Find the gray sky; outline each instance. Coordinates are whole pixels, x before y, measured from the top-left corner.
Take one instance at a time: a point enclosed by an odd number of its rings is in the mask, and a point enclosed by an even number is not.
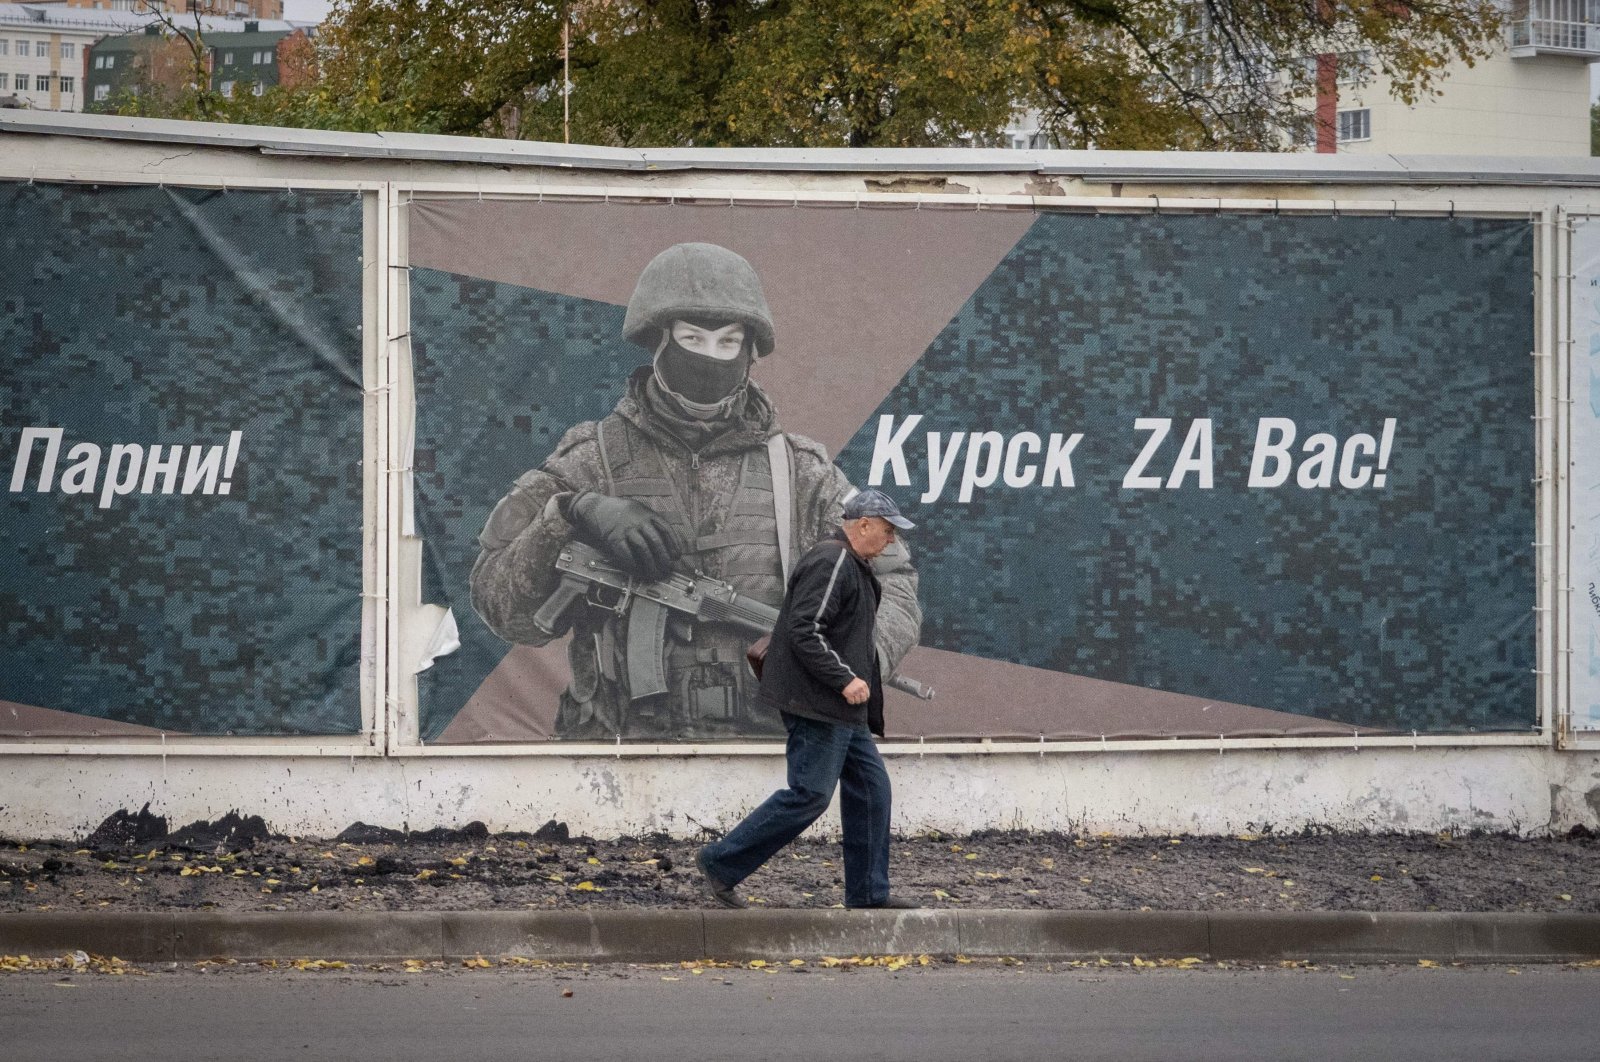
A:
[[[286,19],[297,21],[321,21],[326,17],[330,5],[329,0],[285,0],[284,7]]]

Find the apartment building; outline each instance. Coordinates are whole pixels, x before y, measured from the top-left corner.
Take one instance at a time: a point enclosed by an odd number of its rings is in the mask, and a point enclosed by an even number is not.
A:
[[[1353,84],[1353,73],[1366,63],[1364,55],[1339,56],[1321,66],[1317,105],[1322,130],[1315,145],[1319,152],[1552,156],[1589,156],[1590,148],[1591,63],[1600,60],[1600,0],[1522,0],[1509,6],[1505,47],[1471,67],[1459,62],[1449,68],[1439,96],[1408,105],[1391,98],[1387,81],[1379,77],[1364,85]]]
[[[175,13],[200,13],[226,17],[274,20],[283,18],[283,0],[47,0],[51,5],[82,9],[145,13],[153,9],[171,11]],[[11,0],[0,0],[1,5]]]
[[[1505,43],[1499,51],[1473,65],[1453,63],[1438,84],[1439,94],[1410,105],[1394,100],[1387,78],[1360,76],[1372,61],[1366,53],[1302,57],[1317,85],[1316,98],[1303,101],[1318,114],[1320,133],[1303,144],[1285,146],[1285,150],[1311,150],[1327,153],[1516,155],[1529,156],[1589,156],[1590,148],[1591,64],[1600,61],[1600,0],[1511,0],[1507,5]],[[1051,147],[1035,113],[1022,113],[1003,133],[1002,146],[1025,150]]]
[[[203,33],[212,89],[231,99],[237,92],[259,94],[281,82],[280,47],[287,39],[306,34],[308,29],[287,24],[247,21],[235,28],[221,28]],[[118,96],[127,91],[137,92],[158,50],[169,46],[167,40],[150,30],[104,38],[90,49],[85,79],[86,111],[105,110],[115,106]]]
[[[0,106],[80,112],[94,102],[90,83],[107,84],[111,68],[92,69],[91,52],[105,38],[145,34],[153,21],[151,13],[70,6],[62,2],[34,4],[0,2]],[[276,42],[297,32],[314,32],[315,26],[309,23],[255,20],[247,21],[204,15],[200,17],[203,35],[220,40],[231,34],[241,34],[244,43],[234,49],[234,58],[247,57],[237,65],[250,73],[248,79],[242,72],[224,80],[277,83],[276,44],[264,43],[266,36]],[[264,51],[273,51],[271,60],[254,61]],[[271,65],[270,75],[262,68]]]

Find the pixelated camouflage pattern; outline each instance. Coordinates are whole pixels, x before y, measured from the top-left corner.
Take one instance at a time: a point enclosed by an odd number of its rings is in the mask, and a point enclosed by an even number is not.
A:
[[[1526,220],[1043,215],[878,409],[897,417],[925,413],[906,450],[916,491],[896,491],[917,529],[927,646],[1121,683],[1405,732],[1524,730],[1535,726],[1535,622],[1532,231]],[[966,505],[955,500],[962,461],[938,503],[915,504],[927,481],[926,432],[1084,432],[1073,458],[1076,488],[979,489]],[[1399,418],[1384,489],[1246,489],[1258,417],[1293,417],[1303,439],[1313,432],[1380,434],[1385,417]],[[1174,417],[1173,434],[1147,473],[1165,478],[1194,417],[1215,420],[1215,487],[1122,490],[1122,478],[1147,438],[1132,425],[1136,417]],[[853,481],[865,482],[878,428],[874,415],[838,457]]]
[[[72,442],[223,445],[233,429],[243,431],[241,451],[228,495],[128,494],[100,509],[96,496],[36,492],[37,475],[0,501],[8,561],[0,567],[0,699],[192,734],[347,734],[360,731],[359,670],[362,553],[361,202],[357,193],[214,191],[0,182],[0,360],[0,456],[8,483],[23,427],[62,427],[65,437],[59,475]]]

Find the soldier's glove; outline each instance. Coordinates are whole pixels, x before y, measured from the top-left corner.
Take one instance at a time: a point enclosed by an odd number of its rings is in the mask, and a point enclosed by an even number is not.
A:
[[[666,577],[683,551],[681,543],[671,527],[660,515],[638,501],[611,497],[600,493],[583,491],[570,498],[562,507],[564,514],[581,538],[601,551],[634,576],[653,581]]]

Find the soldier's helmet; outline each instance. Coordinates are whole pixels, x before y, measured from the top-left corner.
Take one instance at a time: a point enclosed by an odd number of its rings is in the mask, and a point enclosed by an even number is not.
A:
[[[663,330],[675,320],[690,318],[741,322],[749,332],[758,357],[772,353],[774,341],[772,321],[760,280],[747,259],[719,245],[704,243],[681,243],[662,251],[644,268],[628,303],[623,326],[624,336],[633,343],[654,350]]]

